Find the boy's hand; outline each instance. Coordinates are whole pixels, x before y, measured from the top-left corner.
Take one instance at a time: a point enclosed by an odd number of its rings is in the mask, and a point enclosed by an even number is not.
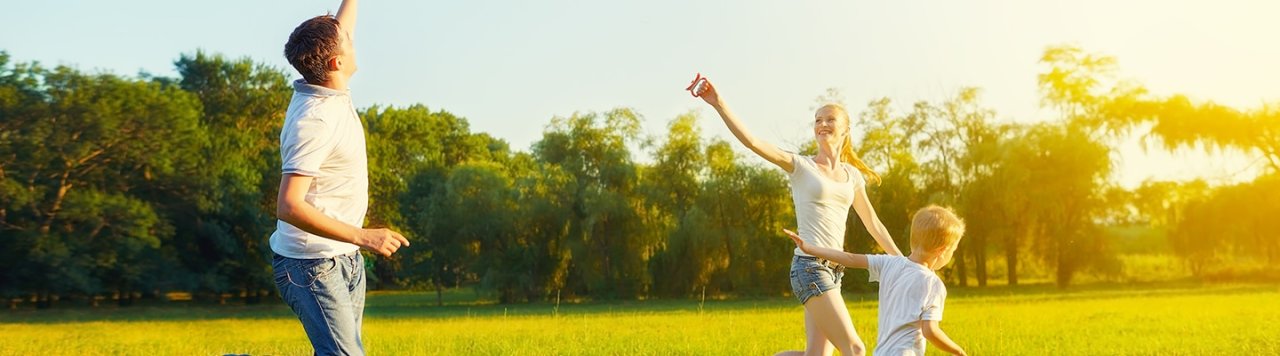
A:
[[[954,355],[964,356],[968,354],[942,330],[937,320],[921,320],[920,325],[923,336],[927,340],[941,351]]]
[[[818,245],[811,246],[807,244],[801,239],[799,235],[792,231],[785,229],[782,230],[802,252],[812,256],[828,260],[847,267],[864,269],[869,267],[869,260],[867,255],[855,254]]]
[[[796,245],[800,250],[808,253],[812,253],[807,248],[803,240],[795,232],[785,229],[781,229]]]

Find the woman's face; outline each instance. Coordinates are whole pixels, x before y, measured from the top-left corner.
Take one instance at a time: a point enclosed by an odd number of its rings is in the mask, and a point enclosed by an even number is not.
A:
[[[844,138],[848,133],[848,121],[847,117],[838,107],[832,106],[824,106],[816,112],[813,124],[813,128],[816,141],[820,143],[829,143],[834,147],[841,143]]]

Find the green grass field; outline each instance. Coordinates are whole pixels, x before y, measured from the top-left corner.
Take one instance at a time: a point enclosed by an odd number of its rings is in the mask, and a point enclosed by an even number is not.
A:
[[[803,347],[802,309],[789,298],[706,302],[700,312],[697,300],[562,304],[556,315],[552,304],[506,306],[466,302],[470,292],[454,292],[445,307],[434,307],[434,293],[371,293],[364,326],[365,348],[372,354],[667,354],[714,354],[759,355]],[[1097,286],[1061,291],[1046,286],[976,289],[952,288],[942,327],[974,355],[1084,355],[1115,354],[1176,355],[1217,354],[1280,354],[1280,284],[1218,285],[1154,284]],[[28,310],[0,311],[0,355],[27,354],[203,354],[306,354],[311,351],[299,324],[281,303],[258,306],[182,306],[171,303],[157,306],[88,308],[70,307],[42,311]],[[874,349],[876,306],[875,295],[846,295],[860,337]]]

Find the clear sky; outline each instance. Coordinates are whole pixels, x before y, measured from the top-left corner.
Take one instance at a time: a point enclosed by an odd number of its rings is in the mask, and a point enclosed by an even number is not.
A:
[[[660,135],[671,118],[691,110],[700,113],[705,135],[732,138],[713,111],[681,90],[696,71],[711,77],[749,128],[763,138],[786,146],[809,139],[813,100],[828,88],[840,89],[851,109],[858,112],[869,99],[888,96],[904,111],[916,100],[939,101],[964,86],[984,87],[985,101],[1004,120],[1027,122],[1052,118],[1052,111],[1040,109],[1036,80],[1039,56],[1048,45],[1071,43],[1119,59],[1121,76],[1143,83],[1156,94],[1183,93],[1244,109],[1280,101],[1280,20],[1280,2],[1269,0],[1124,0],[1018,1],[1013,0],[791,1],[764,0],[530,1],[462,0],[444,1],[362,1],[356,46],[360,70],[350,83],[357,106],[423,104],[468,118],[472,128],[509,141],[515,149],[528,150],[552,117],[625,106],[642,113],[646,131]],[[0,14],[0,48],[19,60],[131,75],[141,71],[174,76],[172,62],[181,54],[201,49],[234,57],[246,57],[292,71],[280,53],[289,33],[303,19],[338,9],[339,0],[296,0],[195,2],[147,0],[96,1],[48,0],[10,2]],[[1129,187],[1149,177],[1166,179],[1250,177],[1259,166],[1239,155],[1167,154],[1156,146],[1146,155],[1134,138],[1118,151],[1116,180]]]

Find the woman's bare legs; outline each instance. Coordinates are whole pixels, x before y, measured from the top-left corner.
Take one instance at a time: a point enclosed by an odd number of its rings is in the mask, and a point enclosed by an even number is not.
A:
[[[806,351],[802,352],[796,351],[787,351],[776,354],[792,356],[804,355],[809,356],[830,356],[838,348],[843,356],[860,356],[865,355],[865,345],[858,337],[854,329],[844,301],[837,290],[830,290],[818,296],[809,298],[805,304]]]

